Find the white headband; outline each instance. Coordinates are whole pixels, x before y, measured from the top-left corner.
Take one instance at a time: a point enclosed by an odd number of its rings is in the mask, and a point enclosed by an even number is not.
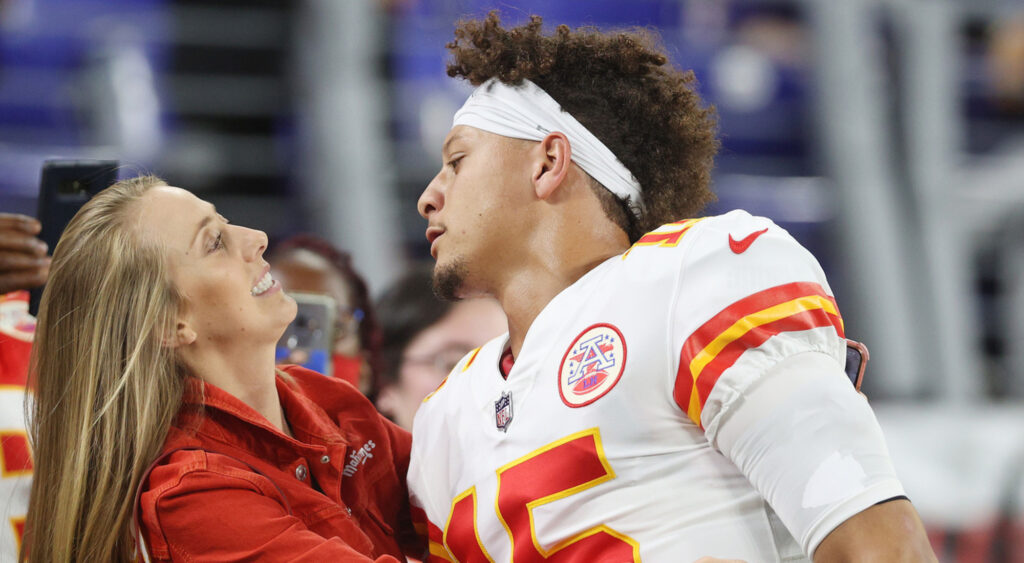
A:
[[[465,125],[510,138],[541,141],[552,131],[562,132],[569,140],[573,161],[598,182],[615,195],[628,200],[633,214],[639,218],[644,208],[640,184],[631,173],[605,145],[543,90],[531,81],[524,79],[519,86],[506,85],[494,77],[477,87],[454,117],[453,126]]]

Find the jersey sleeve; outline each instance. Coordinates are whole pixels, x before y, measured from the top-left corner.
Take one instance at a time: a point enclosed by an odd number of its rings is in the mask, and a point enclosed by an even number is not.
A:
[[[882,432],[867,401],[839,372],[839,368],[831,357],[816,351],[790,357],[778,363],[745,395],[745,399],[723,422],[713,445],[734,464],[767,501],[807,555],[811,556],[828,534],[851,517],[879,502],[905,495],[896,474]]]
[[[721,420],[741,401],[744,393],[780,360],[805,352],[821,352],[835,359],[841,369],[845,360],[845,336],[842,319],[832,292],[816,259],[784,230],[765,218],[752,216],[741,210],[702,221],[688,236],[692,240],[682,256],[669,326],[671,353],[678,356],[678,366],[671,385],[674,402],[696,424],[704,428],[712,444]]]
[[[681,262],[669,327],[672,354],[678,354],[678,364],[672,385],[674,402],[691,421],[703,428],[709,443],[735,464],[771,506],[808,555],[812,554],[826,535],[850,517],[877,502],[903,494],[881,432],[868,405],[845,377],[845,331],[839,309],[819,264],[809,252],[771,221],[739,211],[704,221],[694,232]]]

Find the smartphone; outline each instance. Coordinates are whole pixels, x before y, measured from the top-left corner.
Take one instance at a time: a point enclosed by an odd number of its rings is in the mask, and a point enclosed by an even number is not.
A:
[[[866,346],[859,342],[847,339],[847,350],[845,372],[857,390],[860,390],[869,356],[868,350]]]
[[[40,238],[48,245],[48,249],[52,254],[65,227],[84,204],[96,194],[116,182],[118,178],[118,162],[113,160],[78,160],[52,159],[44,162],[42,169],[37,211],[37,217],[41,224]],[[33,315],[37,315],[43,287],[30,290],[29,312]]]
[[[336,301],[328,295],[312,293],[291,292],[287,294],[295,299],[298,307],[296,317],[287,328],[278,343],[275,356],[278,364],[286,363],[297,364],[328,376],[332,375],[332,365],[331,356],[334,340],[335,320],[337,308]]]

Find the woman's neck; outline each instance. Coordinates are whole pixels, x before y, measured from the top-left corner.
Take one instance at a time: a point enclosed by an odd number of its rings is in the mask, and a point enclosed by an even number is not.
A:
[[[192,375],[225,391],[257,411],[274,427],[286,434],[290,435],[284,415],[276,385],[276,374],[274,348],[258,350],[226,350],[222,347],[211,347],[204,349],[191,349],[182,353],[183,359]]]

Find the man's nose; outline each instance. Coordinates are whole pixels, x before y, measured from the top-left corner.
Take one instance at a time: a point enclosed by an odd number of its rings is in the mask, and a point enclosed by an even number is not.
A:
[[[417,202],[417,207],[420,215],[429,220],[430,215],[438,211],[443,207],[444,201],[444,191],[440,179],[440,172],[431,181],[424,190]]]

